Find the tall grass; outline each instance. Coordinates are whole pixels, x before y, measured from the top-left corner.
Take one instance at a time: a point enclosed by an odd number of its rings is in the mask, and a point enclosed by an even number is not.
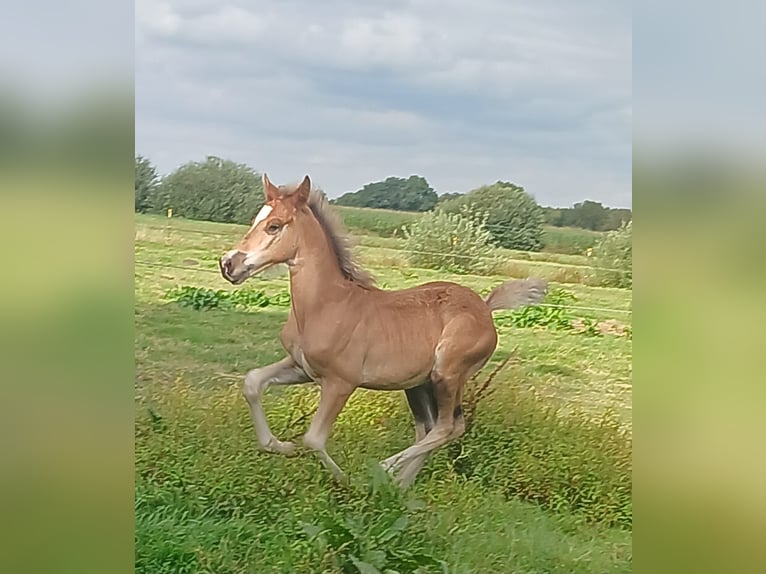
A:
[[[583,255],[588,249],[593,248],[599,239],[603,236],[602,232],[591,231],[586,229],[562,227],[545,226],[543,233],[543,250],[549,252]]]
[[[340,206],[332,206],[341,216],[346,227],[349,231],[359,234],[372,234],[386,237],[401,236],[403,226],[414,223],[421,218],[422,213],[406,212],[389,210]]]
[[[515,389],[508,378],[492,383],[502,388],[492,400],[473,405],[474,421],[462,441],[438,452],[422,474],[415,489],[403,495],[369,465],[411,443],[411,423],[400,395],[388,393],[356,394],[340,418],[330,449],[353,479],[349,490],[336,485],[310,452],[293,459],[258,453],[247,410],[237,385],[211,390],[199,389],[180,380],[169,386],[147,386],[138,391],[136,413],[136,572],[326,571],[330,572],[441,571],[441,561],[450,562],[449,541],[426,528],[435,508],[426,509],[422,502],[467,482],[481,487],[473,495],[530,501],[564,516],[579,516],[582,524],[631,526],[630,438],[607,417],[595,425],[586,418],[562,417],[527,393]],[[300,388],[271,397],[267,404],[272,427],[279,436],[290,438],[304,431],[305,420],[316,408],[316,391]]]

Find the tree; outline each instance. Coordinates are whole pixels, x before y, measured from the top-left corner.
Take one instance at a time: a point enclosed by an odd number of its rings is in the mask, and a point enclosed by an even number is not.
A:
[[[607,212],[604,207],[600,202],[595,202],[588,199],[583,202],[574,204],[572,212],[573,222],[571,225],[596,231],[603,230],[607,219]]]
[[[405,211],[429,211],[436,205],[438,198],[437,194],[430,186],[424,177],[413,175],[406,179],[395,177],[390,177],[383,181],[368,183],[361,189],[355,192],[346,193],[333,202],[339,205],[361,207],[367,207]]]
[[[462,196],[463,194],[459,192],[446,192],[438,196],[437,205],[438,206],[449,200],[458,198]]]
[[[486,212],[488,216],[486,225],[496,243],[503,247],[522,250],[537,251],[542,248],[543,212],[532,196],[521,187],[509,182],[498,181],[494,184],[480,187],[460,197],[446,201],[441,205],[444,210],[451,213],[458,213],[465,205],[474,213]]]
[[[189,162],[163,178],[151,201],[152,211],[163,213],[169,208],[173,209],[174,214],[191,219],[248,224],[263,204],[262,180],[259,174],[249,166],[212,156],[208,156],[205,162]]]
[[[579,203],[570,208],[562,208],[544,207],[545,222],[550,225],[558,227],[575,227],[599,231],[615,230],[620,229],[622,224],[632,219],[632,214],[630,209],[613,208],[605,207],[600,203],[589,200]]]
[[[147,159],[139,155],[135,156],[135,211],[141,213],[147,211],[150,207],[150,199],[156,188],[158,181],[158,176],[155,166]]]

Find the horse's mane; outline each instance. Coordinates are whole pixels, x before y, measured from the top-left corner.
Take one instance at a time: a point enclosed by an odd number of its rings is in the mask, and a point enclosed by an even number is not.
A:
[[[352,244],[351,238],[345,229],[339,216],[333,209],[324,192],[313,187],[309,194],[307,205],[312,213],[319,223],[327,238],[334,253],[341,272],[346,279],[353,282],[366,289],[373,289],[375,285],[375,279],[369,272],[360,267],[356,261],[351,248]],[[286,195],[290,195],[295,191],[297,186],[279,186],[280,191]]]

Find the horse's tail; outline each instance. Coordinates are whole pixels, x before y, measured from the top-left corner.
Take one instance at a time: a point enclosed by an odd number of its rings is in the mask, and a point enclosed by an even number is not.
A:
[[[528,278],[526,279],[514,280],[502,284],[493,290],[484,301],[492,312],[503,309],[513,309],[521,306],[539,303],[543,299],[547,292],[548,283],[546,280],[537,278]]]

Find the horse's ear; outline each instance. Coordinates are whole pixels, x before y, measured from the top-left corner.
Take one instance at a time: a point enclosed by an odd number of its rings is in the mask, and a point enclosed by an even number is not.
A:
[[[302,181],[295,190],[296,202],[299,206],[307,203],[311,189],[311,180],[307,174]]]
[[[279,191],[278,187],[273,184],[269,179],[266,173],[264,173],[262,178],[264,194],[267,202],[269,202],[279,198]]]

